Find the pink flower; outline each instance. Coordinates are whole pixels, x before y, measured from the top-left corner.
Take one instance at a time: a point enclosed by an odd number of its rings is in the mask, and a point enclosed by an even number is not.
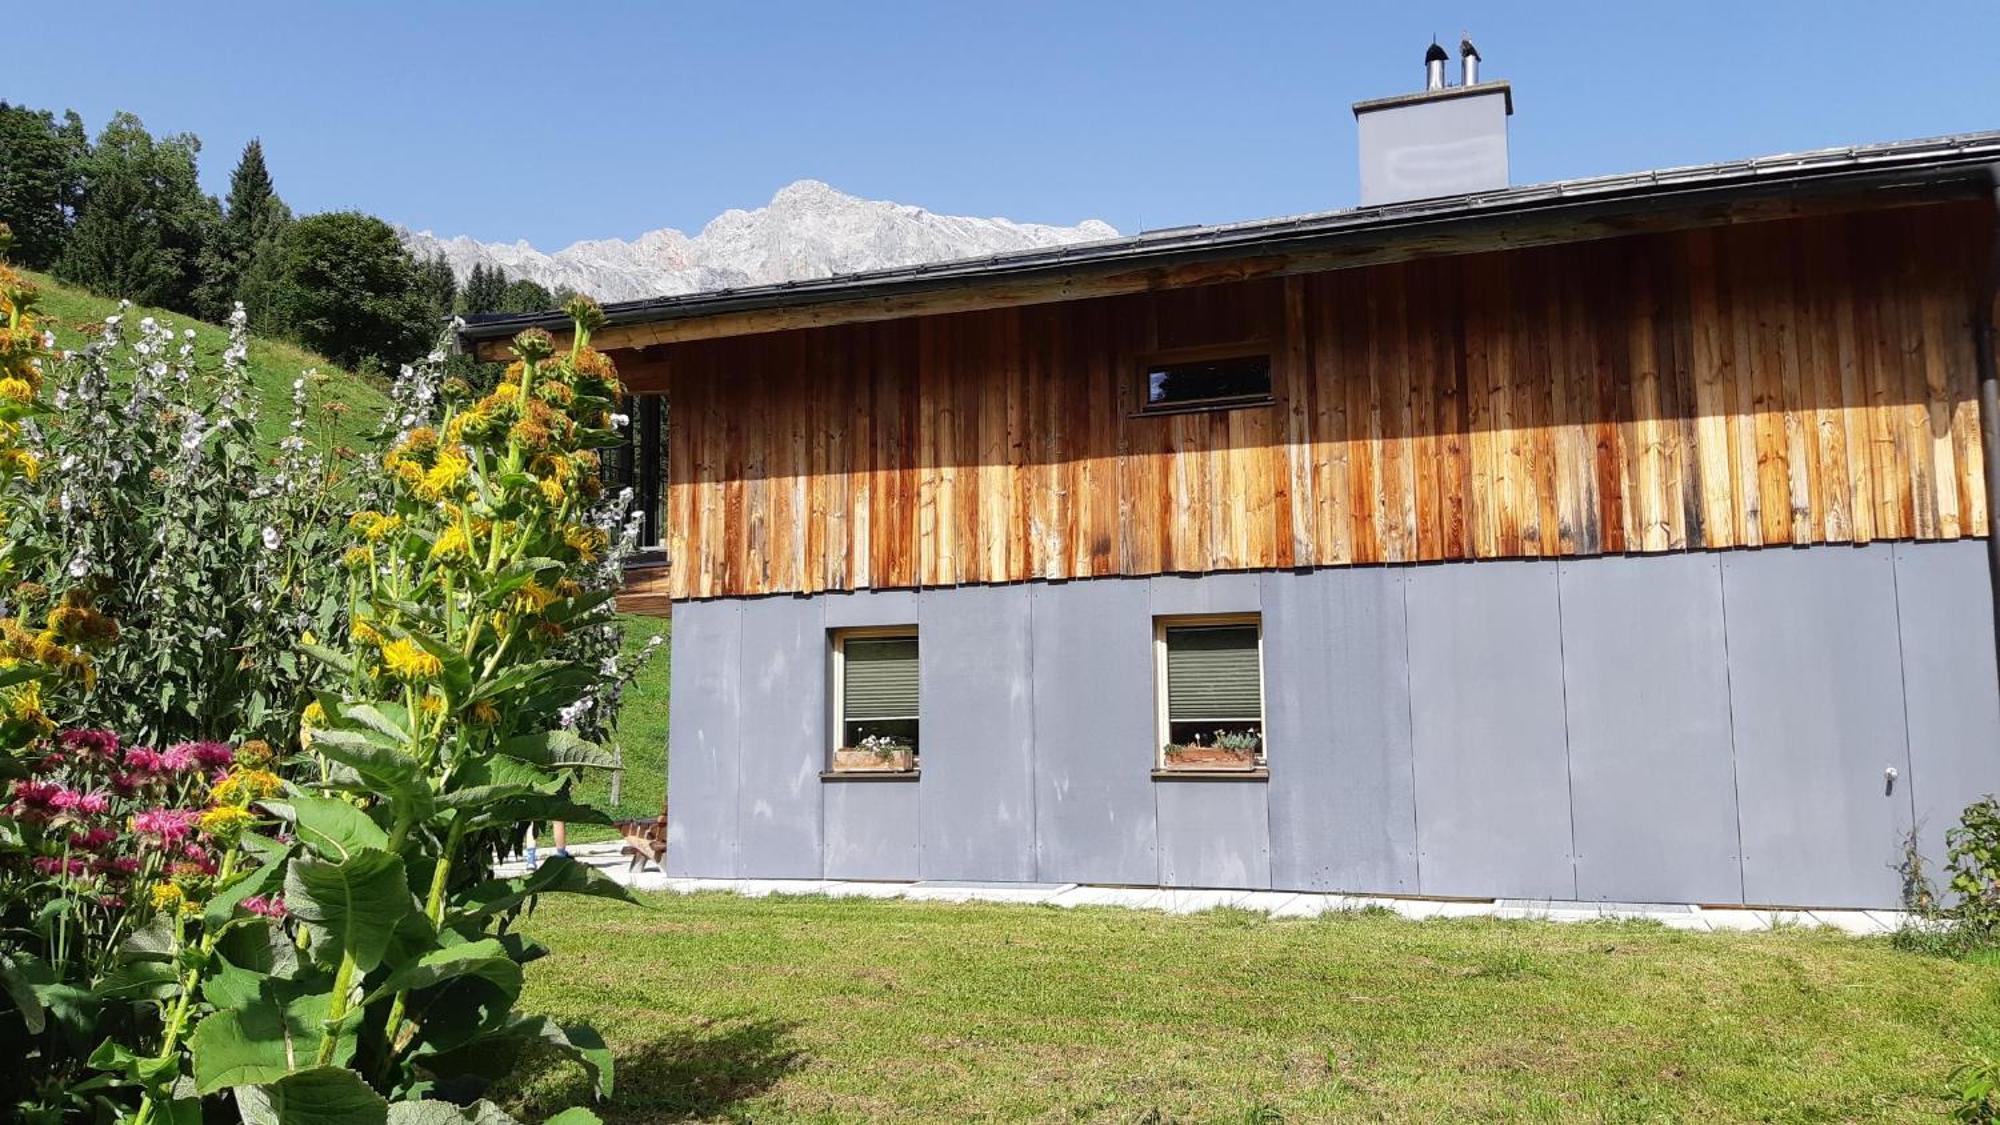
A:
[[[139,789],[150,783],[152,779],[139,773],[127,772],[123,772],[112,775],[111,784],[114,792],[121,796],[131,796],[137,793]]]
[[[144,773],[158,773],[164,771],[165,767],[162,755],[152,748],[135,746],[126,749],[123,756],[124,762],[129,768]]]
[[[98,901],[99,905],[107,909],[115,911],[124,909],[126,901],[122,896],[113,894],[99,895]]]
[[[194,754],[187,744],[180,744],[158,754],[160,772],[179,773],[195,769],[198,763]]]
[[[98,729],[64,731],[59,737],[59,744],[79,759],[93,757],[108,760],[114,759],[120,746],[118,737],[113,731]]]
[[[75,858],[45,857],[37,857],[32,864],[36,870],[45,875],[66,874],[72,876],[81,876],[87,872],[88,866],[84,860]]]
[[[73,834],[70,841],[73,849],[94,852],[100,851],[118,838],[117,833],[109,828],[97,827],[87,831]]]
[[[234,763],[234,752],[227,744],[211,741],[180,743],[168,752],[187,751],[199,766],[208,770],[226,769]]]
[[[132,819],[132,828],[136,833],[165,846],[178,845],[192,833],[199,814],[194,810],[157,808],[140,813]]]
[[[106,794],[99,792],[86,793],[62,787],[49,800],[50,806],[57,810],[85,815],[102,815],[109,810],[109,799]]]
[[[63,791],[62,787],[52,782],[25,780],[18,780],[13,783],[11,792],[15,801],[25,808],[40,809],[52,808],[55,795]]]
[[[243,905],[251,913],[274,919],[281,919],[287,916],[287,908],[281,896],[269,896],[257,895],[244,900]]]
[[[128,876],[138,873],[141,867],[141,863],[136,857],[122,856],[111,859],[108,865],[109,870],[118,874]]]

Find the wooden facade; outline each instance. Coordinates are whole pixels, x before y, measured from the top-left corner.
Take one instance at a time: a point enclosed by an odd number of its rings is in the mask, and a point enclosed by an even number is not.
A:
[[[642,367],[672,398],[667,529],[673,599],[1103,576],[1981,536],[1989,526],[1977,418],[1972,312],[1983,282],[1990,208],[1951,203],[1669,232],[1106,297],[668,344],[649,349]],[[1181,350],[1266,352],[1273,358],[1271,406],[1140,416],[1141,363]]]

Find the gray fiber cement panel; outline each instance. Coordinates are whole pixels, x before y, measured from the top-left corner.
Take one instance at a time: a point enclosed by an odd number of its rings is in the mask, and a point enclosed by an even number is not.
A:
[[[822,867],[819,774],[827,764],[830,748],[827,727],[828,648],[820,598],[772,597],[742,602],[739,785],[737,826],[739,871],[775,878],[817,878]]]
[[[1267,889],[1270,885],[1270,835],[1265,783],[1255,780],[1166,780],[1155,783],[1159,845],[1159,883],[1166,886],[1183,887]]]
[[[1031,586],[1038,880],[1045,881],[1151,885],[1158,877],[1155,812],[1150,770],[1156,759],[1151,617],[1146,580],[1098,580]]]
[[[825,853],[824,876],[829,879],[912,881],[920,877],[921,783],[904,781],[845,780],[824,782],[821,787],[825,821]]]
[[[668,834],[668,872],[676,876],[732,877],[737,874],[738,753],[740,705],[740,606],[739,602],[689,602],[675,607],[672,635],[672,718],[669,741],[670,811]]]
[[[1578,899],[1726,903],[1741,901],[1741,875],[1719,556],[1683,554],[1561,564],[1561,613],[1577,874]]]
[[[1265,574],[1263,591],[1267,740],[1271,748],[1269,793],[1272,885],[1281,889],[1397,893],[1417,892],[1416,831],[1404,590],[1407,572],[1383,567]]]
[[[1965,540],[1945,543],[1899,544],[1894,548],[1910,761],[1910,792],[1925,856],[1934,875],[1942,871],[1945,831],[1958,822],[1966,805],[2000,790],[2000,692],[1997,688],[1992,610],[1993,598],[1985,540]]]
[[[925,594],[920,602],[920,695],[923,712],[922,794],[925,811],[922,842],[922,876],[927,879],[1032,881],[1035,877],[1032,673],[1029,586],[968,587],[945,594]]]
[[[1575,898],[1556,567],[1547,562],[1484,562],[1418,568],[1408,572],[1407,598],[1421,892],[1429,895]]]
[[[1907,752],[1892,548],[1878,544],[1859,548],[1766,549],[1724,555],[1723,566],[1746,902],[1814,906],[1888,906],[1900,898],[1896,864],[1911,818],[1909,757]],[[1884,775],[1890,767],[1900,775],[1892,785]]]

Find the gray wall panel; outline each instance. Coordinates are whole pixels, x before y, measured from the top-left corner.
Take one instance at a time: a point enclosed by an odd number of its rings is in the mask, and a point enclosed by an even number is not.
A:
[[[880,880],[914,880],[920,877],[919,855],[921,824],[921,782],[845,780],[821,783],[825,821],[825,877],[831,879]]]
[[[919,594],[909,590],[886,590],[830,593],[815,599],[824,602],[824,623],[826,628],[862,627],[888,625],[908,625],[917,623]]]
[[[1042,880],[1152,885],[1157,879],[1155,808],[1150,770],[1156,758],[1151,616],[1145,580],[1098,580],[1031,586],[1038,879]]]
[[[1155,616],[1224,613],[1254,613],[1260,610],[1263,586],[1262,575],[1254,573],[1225,573],[1201,575],[1165,575],[1148,579],[1151,611]]]
[[[1561,610],[1578,895],[1579,899],[1725,903],[1742,901],[1720,564],[1716,554],[1637,556],[1606,566],[1601,559],[1560,564]]]
[[[1416,832],[1410,734],[1409,676],[1403,588],[1407,571],[1382,568],[1264,574],[1263,606],[1267,739],[1271,748],[1269,794],[1273,886],[1288,889],[1413,893],[1417,892]]]
[[[1957,823],[1966,805],[2000,789],[2000,680],[1996,680],[1991,578],[1983,539],[1943,543],[1899,544],[1894,549],[1910,758],[1910,791],[1924,851],[1933,875],[1942,873],[1945,831]]]
[[[1436,896],[1575,897],[1555,564],[1510,561],[1424,567],[1408,571],[1407,598],[1421,891]]]
[[[1886,543],[1860,548],[1771,549],[1727,554],[1723,566],[1746,901],[1813,906],[1890,905],[1899,899],[1895,864],[1911,813],[1892,551]],[[1884,767],[1894,767],[1902,777],[1891,792],[1885,782]]]
[[[1027,880],[1035,879],[1033,737],[1029,586],[967,587],[944,595],[925,595],[920,604],[923,826],[922,872],[926,879]]]
[[[1178,780],[1155,783],[1159,848],[1159,883],[1166,886],[1263,889],[1270,886],[1270,841],[1266,783],[1235,780]]]
[[[738,818],[738,864],[741,871],[782,878],[817,878],[822,868],[819,775],[828,759],[827,643],[820,598],[774,597],[742,602]]]
[[[740,665],[740,602],[690,602],[675,606],[672,635],[671,706],[669,749],[669,792],[668,871],[676,876],[728,877],[736,874]]]

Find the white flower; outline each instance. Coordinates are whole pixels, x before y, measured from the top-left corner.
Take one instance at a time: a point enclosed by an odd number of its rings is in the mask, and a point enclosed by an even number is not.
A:
[[[630,420],[628,415],[620,413],[613,413],[611,416],[611,422],[613,430],[623,429],[629,424]]]
[[[282,544],[282,536],[275,527],[267,525],[262,530],[262,543],[266,550],[276,552]]]

